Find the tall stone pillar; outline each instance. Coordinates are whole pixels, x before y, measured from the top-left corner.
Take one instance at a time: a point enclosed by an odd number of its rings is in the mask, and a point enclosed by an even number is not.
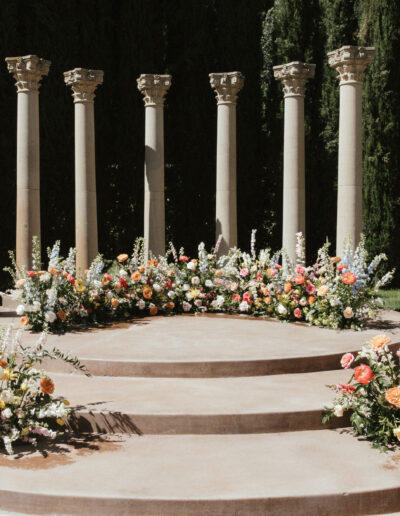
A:
[[[137,80],[137,87],[144,96],[145,114],[145,187],[144,210],[144,228],[145,252],[146,258],[150,250],[156,256],[165,254],[165,209],[164,176],[164,104],[165,96],[171,84],[171,75],[142,74]]]
[[[209,74],[211,87],[215,90],[218,108],[217,123],[217,128],[216,205],[216,238],[222,234],[222,239],[219,254],[226,254],[230,248],[237,246],[237,196],[236,173],[236,110],[237,96],[244,83],[244,76],[238,71],[227,73],[213,73]]]
[[[338,70],[340,82],[339,148],[338,167],[338,188],[336,250],[337,255],[342,256],[344,242],[349,236],[354,246],[358,244],[363,225],[362,216],[362,111],[362,85],[366,66],[374,60],[375,47],[342,46],[344,47],[328,53],[329,64]]]
[[[305,235],[305,165],[304,108],[305,86],[308,80],[314,77],[315,69],[315,64],[296,62],[286,64],[274,67],[274,75],[276,79],[282,81],[284,96],[284,167],[283,190],[283,227],[282,246],[287,252],[292,262],[296,262],[296,233],[301,232]]]
[[[15,77],[18,96],[17,119],[17,205],[16,236],[16,260],[19,267],[30,267],[32,262],[32,237],[36,236],[40,239],[40,161],[39,138],[39,88],[42,77],[47,75],[51,62],[34,55],[6,58],[8,70]]]
[[[95,146],[94,113],[95,88],[103,82],[103,70],[91,70],[80,68],[76,68],[70,71],[64,72],[65,83],[72,88],[75,108],[75,232],[77,253],[76,258],[76,267],[78,274],[82,274],[98,253],[97,203],[96,198]]]

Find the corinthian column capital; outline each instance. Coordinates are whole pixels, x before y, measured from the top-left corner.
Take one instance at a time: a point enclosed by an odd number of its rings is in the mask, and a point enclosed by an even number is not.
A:
[[[80,68],[76,68],[66,72],[64,72],[64,80],[66,84],[72,88],[73,93],[74,103],[84,103],[93,102],[95,97],[95,91],[98,85],[102,84],[104,72],[101,70],[93,70]]]
[[[244,77],[241,72],[235,71],[236,72],[222,73],[213,73],[209,74],[211,87],[215,90],[217,102],[219,104],[236,104],[237,100],[237,95],[242,88],[244,83]]]
[[[28,56],[12,57],[5,58],[9,72],[12,74],[16,81],[17,92],[36,92],[39,90],[41,78],[48,74],[51,62],[39,57],[35,55],[26,55]]]
[[[316,64],[306,63],[297,61],[281,65],[275,66],[273,67],[275,79],[282,82],[284,97],[305,96],[305,86],[308,80],[314,77]]]
[[[166,94],[171,85],[172,76],[167,74],[162,75],[154,74],[142,74],[137,80],[137,85],[138,89],[144,96],[144,102],[145,106],[163,106]]]
[[[364,77],[364,72],[368,64],[374,61],[375,47],[348,46],[344,46],[339,49],[337,49],[328,53],[329,65],[334,68],[336,68],[339,75],[340,85],[341,86],[345,84],[362,84]]]

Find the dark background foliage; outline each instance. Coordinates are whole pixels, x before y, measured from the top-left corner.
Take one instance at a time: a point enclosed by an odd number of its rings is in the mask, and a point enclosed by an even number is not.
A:
[[[73,105],[70,90],[64,85],[62,73],[77,66],[104,70],[104,84],[98,88],[95,104],[96,122],[96,157],[100,251],[111,257],[120,252],[129,251],[134,240],[143,230],[144,109],[141,95],[136,89],[136,79],[142,73],[170,73],[174,76],[165,107],[165,154],[167,239],[193,253],[199,241],[204,240],[209,247],[214,243],[216,119],[216,102],[207,77],[210,72],[240,70],[245,76],[245,85],[239,96],[237,137],[238,167],[238,212],[239,246],[248,247],[251,228],[257,228],[257,245],[280,248],[282,205],[283,104],[281,86],[273,78],[272,66],[295,59],[316,63],[316,77],[308,84],[305,102],[306,123],[307,247],[310,260],[327,237],[335,244],[339,90],[336,74],[327,63],[326,53],[345,44],[375,45],[376,60],[367,70],[364,88],[363,138],[364,143],[364,228],[371,253],[387,252],[391,267],[400,263],[400,10],[396,0],[31,0],[3,0],[0,4],[0,45],[3,57],[36,54],[52,61],[49,76],[43,79],[40,95],[41,204],[43,248],[61,238],[63,251],[74,245],[74,158]],[[0,69],[0,127],[1,219],[0,265],[8,265],[7,250],[15,247],[16,89],[4,62]],[[4,288],[7,277],[3,274],[0,283]]]

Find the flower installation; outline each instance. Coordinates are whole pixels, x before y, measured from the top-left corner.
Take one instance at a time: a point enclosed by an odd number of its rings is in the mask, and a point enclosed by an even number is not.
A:
[[[9,328],[0,332],[0,438],[8,454],[13,454],[13,444],[17,441],[37,445],[37,438],[48,438],[53,439],[57,436],[62,434],[70,413],[69,402],[65,399],[53,396],[55,385],[49,376],[42,370],[36,367],[45,358],[62,360],[79,370],[85,372],[85,367],[80,364],[77,358],[65,355],[55,347],[51,352],[44,348],[46,334],[42,334],[34,347],[23,346],[21,342],[22,329],[12,335],[12,330]]]
[[[387,445],[400,440],[400,376],[399,351],[394,355],[389,349],[390,338],[384,335],[377,335],[363,347],[356,357],[350,353],[346,353],[341,360],[341,366],[345,369],[349,369],[353,364],[357,364],[348,383],[327,386],[336,392],[332,407],[326,408],[322,422],[327,422],[332,416],[341,417],[345,411],[350,411],[350,420],[356,435],[364,436],[373,442],[375,447],[387,450]]]
[[[186,256],[183,249],[178,253],[172,244],[166,255],[145,260],[143,239],[136,240],[132,255],[120,254],[112,268],[106,271],[101,256],[96,257],[88,270],[78,277],[75,268],[75,250],[71,249],[66,259],[60,258],[60,242],[48,251],[49,262],[46,269],[42,269],[38,244],[34,242],[32,270],[19,270],[12,255],[14,267],[7,269],[12,274],[19,303],[17,312],[21,317],[21,323],[31,329],[61,332],[76,324],[95,324],[101,321],[144,315],[215,312],[236,313],[276,318],[283,321],[300,321],[324,327],[360,329],[364,319],[375,315],[382,303],[378,296],[378,290],[392,279],[393,270],[380,278],[377,273],[378,265],[387,258],[383,253],[368,262],[364,238],[354,252],[348,244],[343,257],[330,257],[328,242],[319,250],[316,263],[310,266],[305,265],[304,239],[300,232],[297,236],[297,262],[292,264],[283,250],[274,254],[268,249],[255,251],[255,231],[252,232],[250,254],[234,247],[227,255],[218,256],[220,238],[212,252],[207,252],[203,243],[199,245],[197,259]]]

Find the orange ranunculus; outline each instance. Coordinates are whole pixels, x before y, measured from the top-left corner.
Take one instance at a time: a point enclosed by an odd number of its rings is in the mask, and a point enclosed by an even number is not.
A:
[[[388,390],[385,395],[385,399],[390,403],[394,405],[398,408],[400,408],[400,387],[398,386]]]
[[[142,293],[143,293],[143,297],[146,299],[151,299],[152,295],[152,290],[150,286],[146,285],[147,286],[144,286]]]
[[[136,282],[140,281],[142,276],[140,272],[138,271],[136,271],[131,274],[131,279]]]
[[[292,284],[290,282],[286,282],[288,283],[285,283],[284,288],[285,293],[289,293],[290,292],[292,288]]]
[[[48,272],[52,275],[57,275],[61,272],[59,270],[51,266],[48,267]]]
[[[310,305],[314,303],[315,303],[315,297],[313,296],[309,296],[308,299],[308,304],[310,304]]]
[[[388,337],[384,335],[376,335],[370,342],[370,347],[374,350],[378,350],[382,348],[391,342],[391,338]]]
[[[119,303],[119,302],[116,298],[112,298],[111,303],[114,308],[118,307]]]
[[[375,375],[373,374],[372,370],[368,365],[364,364],[361,365],[354,368],[354,377],[356,381],[365,385],[366,385],[373,379]]]
[[[145,269],[142,265],[139,270],[142,274],[143,273],[145,272]]]
[[[337,256],[333,257],[331,257],[331,260],[330,258],[332,264],[336,264],[340,262],[341,261],[341,257]]]
[[[65,311],[61,309],[57,312],[57,316],[61,321],[65,321],[67,317]]]
[[[40,382],[40,386],[43,393],[46,394],[51,394],[53,393],[55,388],[54,384],[49,378],[45,377],[43,377]]]
[[[104,278],[102,280],[102,285],[105,286],[109,285],[110,281]]]
[[[353,284],[356,282],[357,278],[355,274],[350,272],[347,272],[342,275],[342,282],[346,284]]]
[[[270,304],[272,299],[270,296],[268,296],[264,298],[264,303],[266,304]]]
[[[29,318],[26,316],[24,316],[20,318],[20,324],[25,325],[25,326],[29,324]]]
[[[119,255],[118,254],[117,261],[121,263],[127,260],[130,257],[126,254],[124,253]]]
[[[167,304],[166,302],[166,307],[170,309],[173,309],[175,307],[175,303],[171,301],[170,300]]]
[[[158,265],[158,261],[156,259],[152,259],[147,261],[147,268],[151,267],[152,266],[157,267]]]
[[[151,307],[150,305],[150,315],[156,315],[158,311],[158,308],[156,306],[152,305]]]

